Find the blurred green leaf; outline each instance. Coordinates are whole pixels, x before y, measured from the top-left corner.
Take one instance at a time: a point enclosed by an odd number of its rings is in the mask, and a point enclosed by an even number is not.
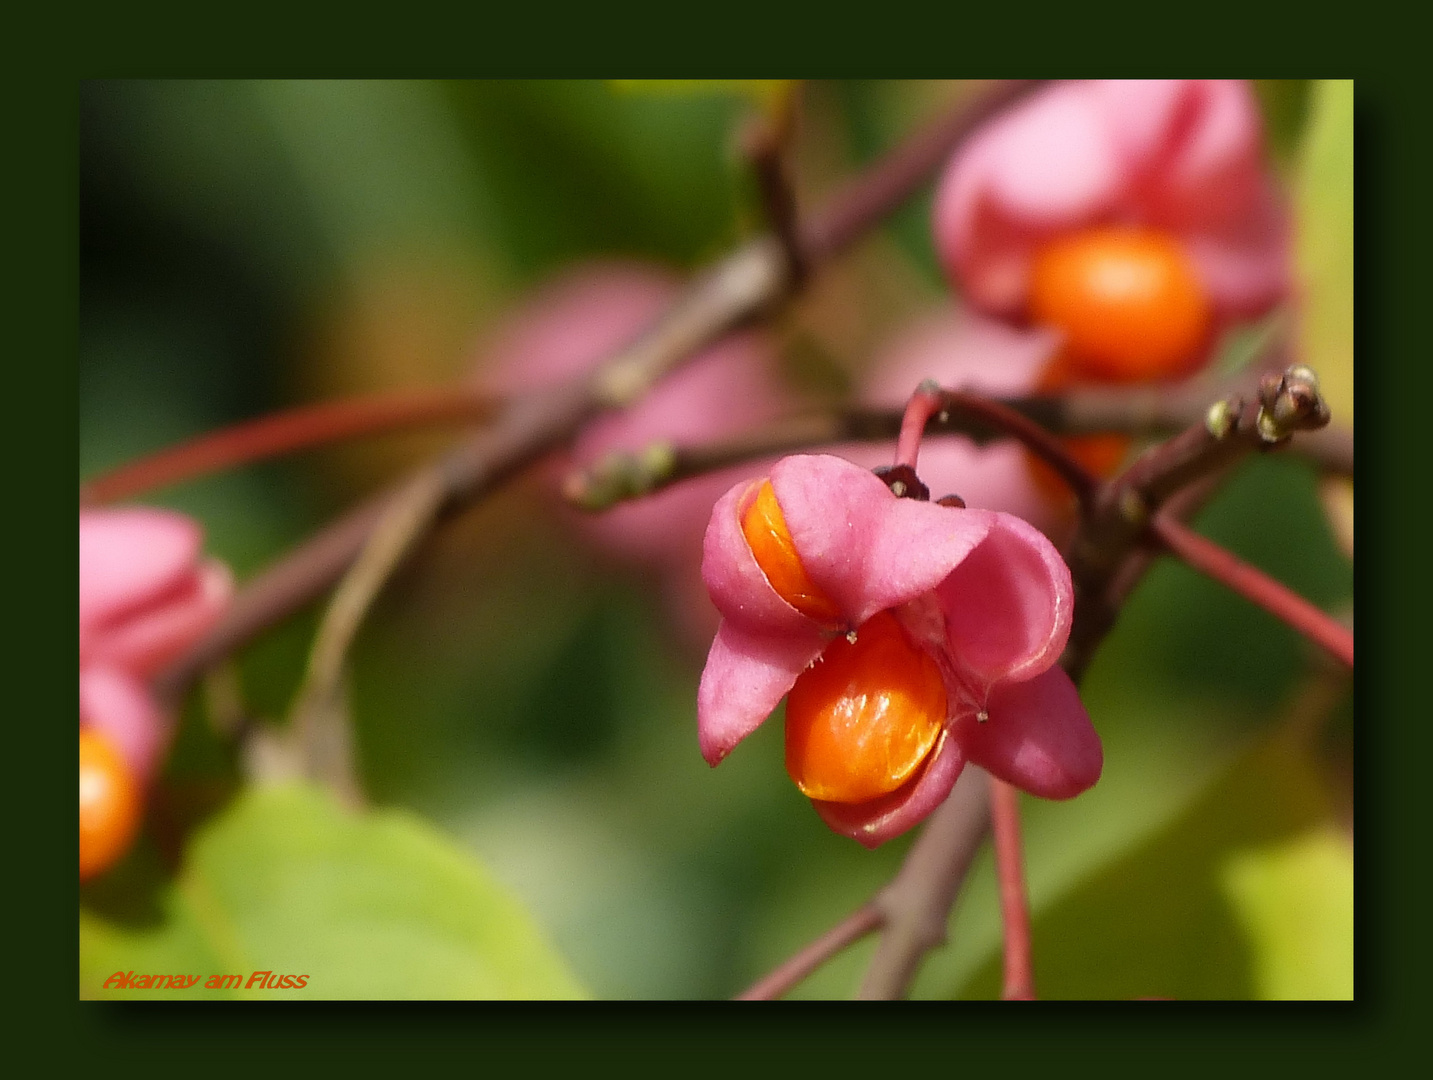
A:
[[[1119,650],[1103,653],[1081,692],[1106,749],[1103,775],[1093,789],[1067,803],[1022,798],[1022,822],[1028,887],[1036,934],[1037,991],[1052,994],[1047,966],[1055,950],[1077,946],[1087,936],[1084,924],[1062,922],[1054,932],[1045,930],[1047,913],[1060,910],[1070,897],[1145,846],[1199,803],[1241,748],[1238,729],[1251,721],[1236,705],[1213,697],[1172,696],[1141,671],[1138,650],[1125,641]],[[993,870],[987,849],[975,864],[953,912],[949,946],[933,954],[925,964],[912,994],[917,997],[997,997],[1001,927]],[[1082,991],[1068,996],[1101,996],[1100,991]],[[1149,904],[1155,918],[1161,917],[1157,900]],[[1121,911],[1118,919],[1132,918],[1131,911]],[[1128,902],[1143,911],[1146,901]]]
[[[1303,148],[1297,191],[1297,264],[1302,290],[1301,356],[1320,376],[1323,392],[1338,423],[1353,424],[1353,315],[1354,245],[1353,204],[1353,83],[1349,80],[1322,80],[1313,86],[1310,119]]]
[[[303,204],[318,225],[325,242],[340,264],[351,266],[417,247],[469,253],[483,245],[493,208],[470,149],[440,89],[431,82],[412,80],[260,80],[238,84],[255,101],[251,107],[266,121],[301,188]]]
[[[1322,826],[1285,842],[1233,853],[1222,867],[1222,884],[1252,950],[1253,979],[1259,996],[1266,999],[1352,999],[1353,993],[1353,852],[1349,840],[1332,827]]]
[[[476,861],[416,817],[400,812],[349,814],[316,789],[293,787],[247,792],[193,840],[186,865],[164,899],[165,921],[158,930],[135,930],[80,911],[80,979],[82,996],[134,998],[139,992],[102,989],[112,973],[200,975],[200,981],[187,991],[162,991],[155,996],[361,998],[567,998],[584,996],[563,960],[548,947],[534,922]],[[246,984],[255,970],[309,977],[305,989],[219,991],[203,986],[210,976],[239,974]]]
[[[1319,824],[1315,839],[1326,836],[1327,804],[1317,766],[1295,732],[1286,729],[1256,742],[1172,823],[1088,880],[1034,913],[1033,936],[1037,991],[1044,998],[1123,999],[1152,996],[1188,999],[1325,996],[1352,967],[1351,875],[1320,840],[1310,848],[1305,830]],[[1000,957],[995,946],[983,965],[957,996],[994,997],[1000,993]]]
[[[1270,151],[1281,171],[1285,171],[1298,150],[1298,143],[1306,125],[1312,79],[1257,79],[1253,84],[1264,115],[1266,138]]]
[[[1293,629],[1210,579],[1170,558],[1157,563],[1123,610],[1115,633],[1102,648],[1099,665],[1128,647],[1134,650],[1121,667],[1108,669],[1119,681],[1158,678],[1165,693],[1235,699],[1262,712],[1278,706],[1311,648]],[[1194,521],[1197,530],[1324,609],[1333,609],[1351,599],[1353,587],[1352,565],[1339,549],[1318,500],[1318,474],[1303,461],[1269,454],[1247,462]]]
[[[730,95],[661,96],[611,93],[603,83],[566,80],[482,80],[442,84],[470,139],[484,182],[494,195],[501,250],[518,276],[536,281],[561,263],[584,258],[654,257],[683,264],[714,257],[736,239],[737,170],[728,151],[733,120],[743,107]]]

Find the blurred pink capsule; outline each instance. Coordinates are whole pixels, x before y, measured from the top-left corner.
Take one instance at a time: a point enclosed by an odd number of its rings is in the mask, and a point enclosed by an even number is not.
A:
[[[79,528],[80,723],[104,731],[143,783],[154,777],[169,742],[170,724],[147,689],[147,680],[209,630],[222,614],[233,593],[232,575],[219,561],[200,559],[201,531],[192,520],[176,512],[142,507],[81,510]]]
[[[1288,225],[1265,159],[1260,109],[1247,82],[1237,80],[1100,80],[1054,84],[992,121],[956,153],[941,180],[934,206],[935,243],[948,273],[970,303],[1003,319],[1026,318],[1032,256],[1043,244],[1064,234],[1098,225],[1133,225],[1163,230],[1178,238],[1195,266],[1219,323],[1264,313],[1282,298],[1288,289]]]
[[[553,385],[589,372],[623,346],[635,340],[680,293],[680,279],[666,271],[641,263],[605,262],[574,267],[540,289],[502,326],[483,351],[490,360],[481,378],[492,390],[507,393]],[[705,350],[658,383],[632,407],[601,416],[585,426],[571,448],[548,466],[548,480],[555,489],[574,468],[592,466],[612,451],[639,452],[659,442],[691,446],[736,435],[793,410],[793,397],[775,375],[773,349],[766,334],[749,330]],[[658,568],[666,583],[669,602],[682,613],[681,621],[709,632],[715,619],[700,587],[701,537],[715,500],[737,479],[759,474],[768,462],[756,462],[705,475],[592,515],[571,511],[564,516],[602,551],[625,561]]]

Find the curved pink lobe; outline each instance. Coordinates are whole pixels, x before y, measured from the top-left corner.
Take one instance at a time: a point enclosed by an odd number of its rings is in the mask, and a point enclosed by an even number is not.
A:
[[[701,678],[698,693],[698,732],[702,756],[714,767],[742,740],[766,720],[802,673],[822,652],[828,640],[810,619],[801,632],[772,635],[752,635],[725,619],[717,629]]]
[[[962,436],[927,436],[921,448],[917,470],[919,477],[929,488],[931,501],[953,494],[959,495],[971,509],[1000,511],[1021,517],[1051,535],[1058,536],[1065,527],[1068,517],[1033,481],[1030,467],[1021,447],[1013,441],[994,442],[981,447]],[[886,444],[845,444],[831,449],[855,464],[871,469],[891,465],[892,451]]]
[[[148,783],[155,774],[170,738],[170,723],[142,682],[131,674],[116,668],[101,666],[82,668],[79,677],[79,709],[81,725],[102,732],[108,737],[142,784]]]
[[[1059,344],[1059,333],[1047,329],[1019,330],[971,309],[947,303],[904,329],[899,336],[882,348],[862,384],[860,398],[869,404],[897,408],[903,407],[924,378],[931,378],[945,388],[991,394],[1013,394],[1032,391]],[[928,447],[933,443],[922,444],[922,461]]]
[[[742,481],[733,486],[713,507],[704,540],[702,577],[712,601],[725,620],[749,633],[761,635],[804,635],[820,629],[815,621],[795,609],[776,593],[753,556],[740,524],[740,516],[754,494],[760,481]]]
[[[635,406],[587,425],[575,444],[574,458],[589,461],[612,449],[639,449],[663,439],[697,442],[716,438],[777,415],[783,408],[783,390],[770,374],[771,346],[766,336],[750,331],[706,350],[659,382]]]
[[[115,666],[142,677],[151,676],[211,628],[223,613],[233,595],[233,577],[226,565],[210,560],[179,581],[176,588],[154,598],[147,606],[131,612],[128,617],[91,636],[82,662]]]
[[[940,744],[925,764],[920,775],[896,791],[866,803],[849,804],[811,800],[819,816],[834,831],[856,840],[868,848],[873,848],[909,830],[925,818],[948,797],[967,760],[960,743],[951,733],[947,733]]]
[[[1073,588],[1069,569],[1048,539],[1031,525],[1010,515],[998,515],[986,538],[935,590],[944,613],[951,657],[957,669],[975,690],[987,691],[1001,681],[1026,679],[1057,661],[1070,632],[1073,607]]]
[[[1103,764],[1102,745],[1072,681],[1062,668],[1056,666],[1026,681],[1000,684],[991,691],[987,722],[979,723],[972,714],[965,714],[955,723],[952,735],[961,742],[970,761],[1025,791],[1044,798],[1067,799],[1086,791],[1099,779]]]
[[[786,457],[772,468],[771,481],[798,555],[810,579],[838,606],[854,628],[880,611],[898,606],[932,590],[984,539],[995,518],[987,511],[961,510],[895,497],[880,479],[861,467],[828,454]]]
[[[1193,114],[1188,105],[1194,104],[1189,91],[1194,80],[1131,79],[1127,80],[1094,80],[1077,84],[1088,107],[1105,128],[1109,146],[1122,169],[1138,172],[1154,163],[1165,162],[1176,156],[1178,146],[1186,141]],[[1177,113],[1180,120],[1171,123]]]
[[[202,538],[198,526],[185,516],[173,512],[148,508],[81,510],[79,522],[79,614],[82,636],[105,623],[125,616],[130,610],[150,602],[155,596],[179,585],[196,563]]]
[[[1243,82],[1223,80],[1151,80],[1138,82],[1113,81],[1089,83],[1089,92],[1111,131],[1134,182],[1133,198],[1142,203],[1147,220],[1177,230],[1197,230],[1232,223],[1248,211],[1248,200],[1265,171],[1262,156],[1262,133],[1258,107],[1248,87]]]
[[[1287,219],[1271,187],[1265,185],[1248,214],[1234,225],[1219,232],[1194,233],[1185,237],[1185,244],[1217,310],[1227,318],[1245,318],[1261,315],[1284,298],[1290,288]]]
[[[1111,133],[1105,119],[1083,84],[1064,84],[1053,87],[1004,118],[984,152],[984,190],[1003,214],[1037,227],[1060,228],[1103,212],[1121,192],[1125,181],[1114,155]]]

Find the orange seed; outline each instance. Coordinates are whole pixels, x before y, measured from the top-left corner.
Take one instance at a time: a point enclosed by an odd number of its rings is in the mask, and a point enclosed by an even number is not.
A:
[[[798,555],[771,482],[763,481],[756,497],[742,516],[742,531],[758,565],[777,594],[794,608],[813,619],[830,624],[839,623],[843,620],[839,608],[811,581]]]
[[[81,728],[79,742],[79,804],[80,880],[86,880],[107,870],[127,852],[134,839],[140,820],[140,798],[133,775],[108,738],[96,731]]]
[[[1208,295],[1187,252],[1177,239],[1159,230],[1112,227],[1097,227],[1058,237],[1037,251],[1032,265],[1029,308],[1032,321],[1062,330],[1068,359],[1079,374],[1099,381],[1128,382],[1173,379],[1190,374],[1197,363],[1212,320]]]
[[[912,642],[891,612],[880,612],[857,630],[855,643],[841,636],[829,645],[818,662],[802,673],[789,693],[786,708],[786,769],[802,793],[813,799],[845,803],[862,803],[896,790],[912,776],[937,743],[946,717],[947,696],[941,673],[932,658]]]

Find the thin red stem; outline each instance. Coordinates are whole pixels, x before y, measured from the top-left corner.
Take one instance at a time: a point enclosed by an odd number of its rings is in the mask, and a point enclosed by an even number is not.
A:
[[[913,470],[916,468],[920,444],[927,422],[943,407],[944,395],[937,384],[929,380],[921,384],[912,395],[904,412],[896,449],[895,464],[907,466]]]
[[[884,923],[884,917],[875,906],[868,904],[858,909],[841,922],[788,959],[777,968],[737,996],[736,1000],[772,1000],[783,996],[829,959],[877,929]]]
[[[809,261],[819,262],[840,251],[865,234],[873,222],[885,217],[893,206],[903,204],[915,189],[948,160],[954,149],[987,120],[1044,85],[1043,80],[1008,80],[995,83],[905,140],[859,176],[852,179],[827,201],[821,214],[801,218],[802,251]]]
[[[132,497],[163,486],[226,469],[352,437],[426,425],[481,420],[495,411],[492,399],[464,387],[450,385],[432,389],[402,391],[296,408],[232,425],[132,461],[98,477],[81,487],[81,502],[89,504],[111,502]]]
[[[1074,493],[1083,508],[1089,505],[1100,485],[1100,479],[1073,457],[1063,442],[1033,420],[1014,409],[990,398],[969,392],[947,390],[942,393],[944,408],[963,413],[1013,437],[1057,472]]]
[[[991,820],[1004,935],[1004,979],[1002,997],[1006,1000],[1035,1000],[1032,966],[1030,922],[1025,886],[1017,791],[1010,785],[992,776],[989,783],[991,806]]]
[[[1191,566],[1265,610],[1326,650],[1349,668],[1354,667],[1354,636],[1352,631],[1308,601],[1219,545],[1200,535],[1167,514],[1159,514],[1152,520],[1151,529],[1169,551]]]

